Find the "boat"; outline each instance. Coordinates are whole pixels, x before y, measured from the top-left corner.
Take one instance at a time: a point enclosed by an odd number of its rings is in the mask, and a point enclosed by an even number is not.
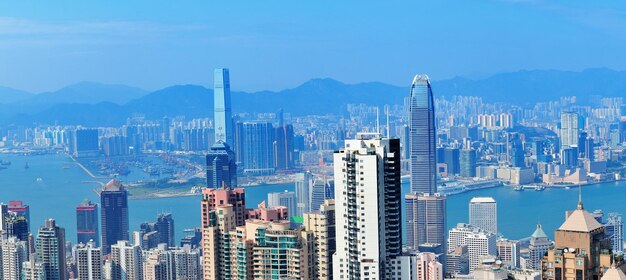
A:
[[[545,190],[545,186],[535,186],[535,191],[541,191]]]
[[[37,178],[36,181],[39,182],[43,182],[43,179],[41,178]]]
[[[524,190],[523,186],[516,186],[512,189],[515,191],[523,191]]]
[[[572,189],[568,186],[566,186],[565,189],[567,190]]]

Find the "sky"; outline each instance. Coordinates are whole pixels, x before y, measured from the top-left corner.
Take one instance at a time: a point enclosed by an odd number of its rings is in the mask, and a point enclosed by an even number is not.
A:
[[[177,84],[212,85],[212,68],[230,67],[232,89],[245,91],[274,90],[294,87],[310,79],[327,77],[350,83],[377,81],[398,85],[408,85],[415,73],[426,73],[435,81],[457,76],[484,77],[501,72],[536,69],[579,70],[596,67],[606,67],[618,70],[626,70],[626,1],[533,0],[343,1],[172,1],[150,0],[120,1],[58,1],[0,1],[0,85],[33,92],[51,91],[81,81],[122,84],[153,90]]]

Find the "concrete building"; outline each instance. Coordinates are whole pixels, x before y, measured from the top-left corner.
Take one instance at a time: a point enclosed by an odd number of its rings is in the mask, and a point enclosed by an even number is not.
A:
[[[118,241],[117,243],[111,246],[111,279],[130,280],[139,280],[143,279],[143,270],[141,250],[139,246],[130,244],[128,241]]]
[[[304,213],[310,212],[311,208],[311,194],[312,188],[314,184],[314,177],[312,173],[308,171],[303,173],[298,173],[295,175],[296,209],[289,209],[291,213],[296,216],[303,217]],[[269,206],[272,206],[271,202]]]
[[[500,260],[507,269],[513,269],[520,268],[520,242],[515,240],[500,239],[496,241],[497,255],[498,259]]]
[[[341,218],[336,219],[337,237],[337,249],[333,257],[333,278],[338,279],[385,279],[385,262],[401,254],[402,239],[401,222],[401,184],[400,161],[400,144],[399,139],[381,139],[378,134],[358,134],[356,140],[345,140],[345,147],[339,151],[334,153],[334,168],[335,198],[336,204],[343,207],[336,207],[336,216]]]
[[[422,244],[440,244],[444,249],[446,246],[446,221],[445,217],[446,207],[446,197],[437,194],[405,194],[406,216],[407,248],[416,249]]]
[[[469,255],[467,245],[456,246],[454,249],[448,251],[446,255],[446,273],[453,275],[462,274],[460,275],[465,275],[469,274]]]
[[[23,263],[22,265],[21,278],[19,279],[26,280],[47,280],[46,274],[46,270],[43,263],[41,261],[37,261],[37,254],[29,254],[29,260]]]
[[[294,216],[294,214],[297,210],[296,205],[296,195],[294,192],[284,191],[285,192],[280,192],[268,193],[268,199],[267,203],[269,207],[276,207],[281,206],[286,207],[290,216]]]
[[[561,126],[559,135],[561,140],[561,149],[572,147],[576,147],[578,144],[578,139],[580,128],[579,119],[579,115],[574,112],[561,112]]]
[[[469,205],[469,224],[471,225],[492,233],[497,234],[497,217],[497,204],[495,200],[491,197],[475,197],[470,200]]]
[[[95,242],[91,241],[86,244],[83,243],[79,243],[74,250],[75,254],[75,258],[77,271],[77,280],[98,280],[103,279],[102,267],[103,263],[102,258],[102,252],[101,248],[97,247]]]
[[[610,240],[605,237],[605,228],[588,212],[584,210],[581,197],[575,210],[567,213],[566,221],[555,231],[555,239],[554,248],[548,251],[547,255],[543,258],[542,265],[543,274],[541,278],[547,280],[566,279],[581,279],[585,280],[598,279],[602,277],[605,271],[611,267],[612,257],[610,244]]]
[[[540,270],[543,257],[551,247],[551,243],[546,233],[542,230],[541,224],[537,224],[537,228],[529,238],[529,245],[528,249],[529,255],[528,263],[526,265],[527,268],[535,270]]]
[[[66,265],[65,231],[64,229],[57,226],[54,219],[48,219],[44,226],[40,227],[35,243],[38,259],[43,265],[46,277],[47,280],[63,280],[68,279]]]
[[[467,245],[469,260],[469,271],[471,272],[480,264],[480,258],[487,256],[494,256],[497,254],[496,241],[496,235],[490,232],[483,231],[482,229],[466,224],[458,224],[457,226],[449,231],[448,248],[448,252],[449,252],[455,249],[459,246]]]
[[[387,270],[388,268],[388,276],[384,279],[411,280],[443,280],[443,266],[437,259],[435,253],[420,253],[415,255],[405,255],[397,256],[388,261]]]
[[[22,241],[14,236],[6,238],[2,238],[0,247],[1,251],[1,259],[2,275],[2,279],[9,280],[17,280],[21,279],[22,263],[28,261],[28,247],[26,241]]]
[[[92,239],[96,245],[100,243],[99,228],[99,224],[98,205],[88,200],[84,200],[80,205],[76,206],[77,237],[77,243],[87,243]]]
[[[325,200],[324,204],[322,204],[319,211],[307,213],[304,214],[304,221],[303,225],[306,231],[312,231],[315,241],[315,278],[319,280],[329,280],[333,279],[333,272],[332,257],[336,249],[335,204],[334,200]]]

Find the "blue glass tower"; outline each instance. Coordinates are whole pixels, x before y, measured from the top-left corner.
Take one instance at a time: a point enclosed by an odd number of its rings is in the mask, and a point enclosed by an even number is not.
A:
[[[215,142],[219,142],[221,141],[226,143],[231,147],[233,147],[234,142],[230,92],[229,70],[225,68],[219,68],[214,70],[214,116],[215,138]]]
[[[410,133],[409,137],[410,147],[411,192],[416,193],[421,193],[432,194],[436,192],[436,168],[435,153],[436,135],[433,94],[428,76],[424,75],[416,75],[413,80],[411,88],[410,101],[410,114],[409,125]]]

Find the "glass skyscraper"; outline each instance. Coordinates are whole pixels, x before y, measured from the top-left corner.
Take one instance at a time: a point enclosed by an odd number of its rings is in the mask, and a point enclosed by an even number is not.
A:
[[[76,207],[77,231],[77,242],[80,243],[87,244],[91,239],[96,244],[99,244],[98,221],[98,205],[88,200],[86,200]]]
[[[122,240],[129,240],[128,194],[122,184],[116,180],[112,180],[104,186],[100,196],[101,198],[102,245],[103,255],[105,255],[111,252],[111,246]]]
[[[436,168],[435,155],[436,133],[433,94],[428,76],[424,75],[416,75],[413,80],[411,88],[410,99],[410,116],[409,120],[410,130],[410,159],[411,179],[410,184],[412,193],[423,193],[432,194],[436,192]]]
[[[234,141],[233,130],[230,90],[229,70],[225,68],[219,68],[214,70],[214,115],[215,141],[217,142],[221,141],[226,143],[232,148]]]

